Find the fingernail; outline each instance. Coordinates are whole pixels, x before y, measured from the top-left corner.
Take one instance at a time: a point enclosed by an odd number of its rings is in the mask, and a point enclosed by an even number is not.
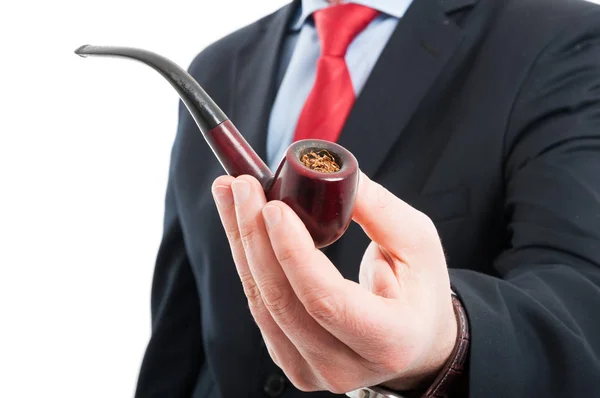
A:
[[[281,211],[279,207],[274,205],[266,205],[263,209],[262,214],[263,212],[263,217],[266,225],[269,229],[273,228],[281,219]]]
[[[235,180],[231,185],[235,202],[238,204],[240,204],[247,200],[250,194],[250,190],[251,188],[249,183],[245,181],[241,180]]]
[[[213,196],[215,201],[219,207],[230,207],[233,203],[233,197],[230,187],[218,185],[213,188]]]

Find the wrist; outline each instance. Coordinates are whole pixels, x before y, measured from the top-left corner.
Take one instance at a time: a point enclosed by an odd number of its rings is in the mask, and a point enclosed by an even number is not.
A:
[[[456,294],[452,291],[452,299],[458,325],[458,332],[455,346],[449,359],[442,370],[433,383],[427,390],[424,397],[448,397],[450,393],[462,390],[468,381],[466,374],[470,347],[470,329],[465,309],[462,303]]]
[[[418,395],[418,397],[428,398],[439,397],[448,397],[451,393],[462,387],[466,379],[466,369],[470,344],[470,330],[466,313],[464,307],[456,294],[452,291],[452,300],[455,317],[457,324],[457,332],[455,344],[449,358],[444,365],[442,369],[429,387],[423,394]]]
[[[444,312],[449,315],[443,317],[440,329],[435,338],[427,355],[419,365],[415,366],[413,371],[408,372],[397,378],[381,384],[384,388],[397,391],[425,391],[443,371],[451,359],[460,341],[460,335],[459,331],[460,325],[459,315],[455,307],[454,299],[453,295],[451,299],[448,303],[448,309]]]
[[[452,302],[457,323],[457,332],[454,347],[448,359],[430,384],[423,388],[417,389],[394,388],[387,382],[372,390],[368,388],[354,391],[346,395],[351,397],[362,397],[366,396],[379,397],[425,398],[444,398],[457,391],[465,388],[468,381],[466,378],[466,370],[468,357],[470,338],[470,331],[465,310],[457,296],[453,293],[452,298]]]

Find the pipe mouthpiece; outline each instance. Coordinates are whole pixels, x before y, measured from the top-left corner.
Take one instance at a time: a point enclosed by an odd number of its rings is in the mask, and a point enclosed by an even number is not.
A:
[[[104,46],[83,45],[75,50],[75,54],[85,58],[88,56],[99,56],[118,57],[132,59],[145,64],[151,67],[161,74],[176,90],[193,117],[201,132],[205,134],[228,119],[224,113],[187,71],[168,59],[152,52],[136,48]]]
[[[90,45],[85,45],[81,46],[75,50],[75,54],[76,54],[84,58],[87,57],[88,53],[86,51],[89,46],[90,48]]]

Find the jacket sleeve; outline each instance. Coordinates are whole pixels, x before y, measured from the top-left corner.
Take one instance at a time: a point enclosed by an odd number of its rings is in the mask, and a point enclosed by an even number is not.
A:
[[[174,398],[190,398],[204,360],[201,335],[200,303],[194,276],[188,258],[178,212],[172,165],[167,190],[165,204],[164,231],[155,266],[151,296],[152,330],[151,337],[144,356],[139,376],[135,398],[169,397]],[[180,119],[185,108],[180,105]]]
[[[471,329],[469,380],[470,397],[600,397],[600,16],[596,8],[561,31],[539,55],[522,86],[512,112],[506,136],[504,173],[505,185],[506,247],[492,264],[497,276],[490,276],[462,269],[450,270],[451,281],[466,309]]]

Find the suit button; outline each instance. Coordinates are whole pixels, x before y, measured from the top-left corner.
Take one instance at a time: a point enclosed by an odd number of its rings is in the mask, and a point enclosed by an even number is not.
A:
[[[285,379],[282,375],[278,374],[270,374],[267,379],[264,385],[264,392],[270,397],[275,397],[280,396],[283,392],[285,388]]]

